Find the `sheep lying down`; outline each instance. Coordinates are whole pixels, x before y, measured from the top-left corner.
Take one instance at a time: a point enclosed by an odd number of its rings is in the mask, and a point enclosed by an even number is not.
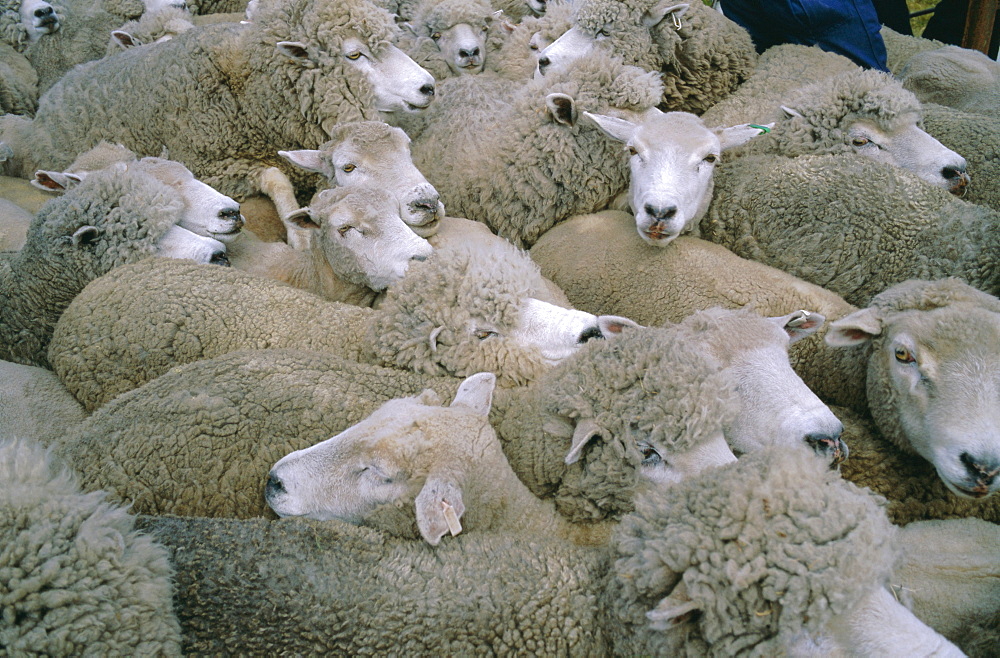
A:
[[[551,508],[531,496],[505,468],[498,442],[487,421],[495,378],[485,372],[466,378],[447,407],[431,394],[391,401],[367,420],[327,442],[284,458],[274,466],[267,487],[269,501],[284,515],[324,516],[326,522],[291,517],[282,521],[145,517],[140,525],[171,550],[178,581],[177,611],[187,652],[238,652],[278,651],[291,653],[397,651],[407,654],[501,652],[588,655],[729,655],[753,649],[766,653],[793,652],[798,647],[820,645],[863,656],[898,651],[917,656],[958,656],[963,654],[896,601],[886,589],[896,552],[895,533],[874,497],[840,479],[825,461],[802,451],[765,451],[663,488],[650,487],[606,543],[593,546],[569,541],[549,524]],[[337,483],[324,481],[329,471],[344,474]],[[343,523],[341,517],[376,527],[359,528]]]

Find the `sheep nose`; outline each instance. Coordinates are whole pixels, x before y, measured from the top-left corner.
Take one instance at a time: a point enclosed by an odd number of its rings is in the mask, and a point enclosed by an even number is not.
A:
[[[219,217],[224,220],[236,222],[237,224],[242,225],[243,219],[238,208],[225,208],[219,212]]]
[[[468,58],[479,56],[480,50],[478,46],[471,49],[459,49],[459,57]]]
[[[645,212],[650,216],[660,221],[672,218],[677,213],[678,209],[675,205],[664,207],[657,207],[647,203],[644,207]]]
[[[602,339],[605,337],[598,326],[592,326],[584,330],[580,335],[578,339],[578,344],[582,344],[594,339]]]
[[[412,205],[413,209],[423,211],[436,212],[439,201],[439,197],[429,197],[427,198],[419,199],[413,202]]]
[[[230,262],[226,253],[224,250],[220,250],[213,253],[209,261],[210,264],[214,264],[228,267],[230,266]]]
[[[431,82],[420,87],[419,92],[424,95],[429,96],[435,96],[435,86]]]
[[[413,255],[410,260],[416,260],[414,261],[422,262],[427,260],[427,256],[423,255]]]
[[[960,460],[979,487],[988,488],[1000,473],[1000,462],[994,460],[980,459],[975,458],[968,453],[961,453]]]
[[[551,65],[551,59],[547,56],[543,56],[539,58],[537,63],[539,72],[543,74],[545,69]]]
[[[847,445],[840,438],[840,434],[811,433],[806,435],[804,439],[807,445],[811,447],[817,454],[831,459],[831,465],[834,466],[838,465],[847,459],[849,452]]]
[[[949,165],[942,168],[942,176],[947,180],[951,180],[960,179],[966,172],[966,166],[961,166]]]
[[[42,18],[51,15],[53,12],[53,8],[50,6],[46,6],[44,7],[40,7],[34,10],[34,16],[38,18]]]
[[[273,473],[269,473],[265,486],[265,497],[269,499],[279,494],[287,492],[281,480]]]

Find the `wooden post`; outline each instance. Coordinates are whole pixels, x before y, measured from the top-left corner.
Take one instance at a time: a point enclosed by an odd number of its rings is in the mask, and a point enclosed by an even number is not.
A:
[[[990,47],[994,24],[997,14],[999,0],[969,0],[966,23],[962,41],[962,47],[978,50],[988,55]]]

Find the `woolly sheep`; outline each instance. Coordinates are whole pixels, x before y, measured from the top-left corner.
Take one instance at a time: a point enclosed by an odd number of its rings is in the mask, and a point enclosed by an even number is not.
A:
[[[6,436],[29,438],[43,445],[47,445],[81,422],[85,416],[82,408],[52,371],[38,367],[0,361],[0,424]]]
[[[30,212],[10,201],[0,198],[0,252],[7,251],[17,251],[24,245],[33,216]]]
[[[502,11],[504,16],[515,22],[519,22],[527,18],[535,16],[541,16],[547,13],[548,0],[491,0],[491,3],[495,9]]]
[[[903,34],[883,25],[880,32],[886,47],[887,55],[887,66],[892,73],[898,76],[905,65],[913,56],[928,50],[935,50],[947,45],[941,41]]]
[[[0,5],[0,40],[9,45],[19,52],[23,52],[28,45],[37,41],[43,36],[59,30],[61,17],[55,6],[43,0],[4,0]]]
[[[863,156],[846,154],[789,158],[778,156],[744,156],[716,171],[714,199],[700,226],[700,236],[730,249],[739,256],[771,265],[843,296],[847,302],[860,306],[891,285],[913,278],[933,279],[954,275],[987,292],[1000,293],[1000,270],[996,256],[1000,236],[992,228],[1000,219],[996,211],[961,200],[899,168],[876,163]],[[878,190],[877,200],[870,195],[870,190]]]
[[[465,249],[452,248],[443,259],[436,251],[427,261],[412,263],[406,277],[389,289],[377,310],[329,302],[270,280],[231,270],[209,269],[178,262],[158,261],[116,270],[87,288],[62,315],[49,354],[55,372],[88,411],[180,364],[245,348],[292,347],[326,352],[359,361],[405,369],[424,374],[462,376],[481,371],[494,371],[503,386],[524,384],[574,351],[585,341],[619,329],[627,320],[560,308],[534,299],[547,290],[534,262],[514,249],[501,260],[496,249],[470,245]]]
[[[925,102],[924,107],[924,128],[948,147],[967,154],[967,168],[971,181],[964,191],[962,199],[1000,211],[1000,117],[992,117]]]
[[[1000,63],[990,58],[982,52],[957,46],[946,46],[939,49],[925,51],[910,58],[899,72],[899,78],[905,88],[913,92],[921,102],[940,104],[973,113],[1000,117]]]
[[[656,104],[662,109],[700,114],[737,88],[750,75],[756,60],[756,52],[746,30],[700,2],[678,3],[673,0],[578,0],[575,4],[574,26],[539,53],[537,74],[544,75],[571,66],[599,50],[609,52],[630,64],[662,74],[664,85],[662,99]]]
[[[768,115],[744,119],[754,123],[775,122],[768,133],[750,141],[733,154],[778,154],[790,157],[813,155],[857,153],[878,162],[905,168],[933,185],[960,195],[969,183],[965,159],[919,127],[923,109],[916,97],[887,73],[854,67],[846,71],[823,77],[817,81],[777,95],[769,90],[769,76],[754,90],[763,90],[773,109]],[[738,112],[732,110],[707,116],[706,121],[732,120]],[[801,50],[794,50],[775,63],[779,66]]]
[[[380,292],[403,277],[411,262],[425,260],[432,251],[431,245],[408,228],[398,213],[396,199],[388,193],[375,189],[345,189],[323,190],[311,203],[288,219],[315,236],[310,238],[308,250],[297,250],[284,243],[265,243],[246,233],[227,244],[227,253],[233,267],[290,284],[331,301],[339,301],[369,307]]]
[[[338,122],[377,118],[377,113],[417,111],[428,105],[433,96],[433,79],[390,43],[396,29],[389,15],[369,3],[338,0],[322,4],[298,0],[292,3],[263,3],[256,21],[246,24],[217,24],[192,29],[153,48],[133,48],[75,69],[42,97],[34,122],[0,120],[0,131],[18,158],[7,165],[22,171],[64,168],[75,156],[103,139],[123,144],[140,155],[159,155],[165,147],[170,157],[187,165],[201,181],[238,200],[260,190],[263,173],[284,163],[275,151],[283,147],[315,148],[324,141]],[[132,91],[126,96],[117,92],[124,84]],[[305,180],[289,168],[287,174]]]
[[[564,292],[572,306],[592,313],[608,313],[628,317],[642,325],[655,326],[678,322],[697,311],[716,306],[733,309],[749,306],[763,316],[780,316],[802,308],[817,313],[832,321],[858,310],[836,294],[761,263],[740,258],[725,248],[697,238],[684,235],[663,248],[653,247],[634,237],[632,215],[618,211],[604,211],[594,214],[574,217],[546,232],[529,252],[545,276]],[[818,329],[817,338],[792,343],[788,354],[795,371],[823,401],[865,408],[864,365],[860,358],[852,361],[847,350],[832,353],[820,339],[827,329],[828,324]]]
[[[510,104],[497,107],[451,102],[446,111],[441,111],[413,144],[413,162],[436,188],[450,214],[486,223],[494,232],[519,246],[530,246],[547,228],[571,215],[603,208],[626,186],[625,155],[590,122],[577,121],[581,111],[642,113],[654,105],[662,87],[654,75],[634,67],[626,67],[600,54],[570,69],[524,85]],[[465,76],[452,80],[457,83],[482,76]],[[505,126],[502,132],[487,127],[498,124]]]
[[[953,278],[936,281],[910,280],[890,288],[873,298],[869,306],[834,322],[825,337],[830,346],[868,346],[867,394],[869,407],[881,433],[902,450],[915,452],[932,463],[948,489],[961,497],[984,498],[1000,490],[1000,353],[1000,300]]]
[[[166,548],[134,527],[134,518],[123,509],[104,502],[102,492],[82,493],[70,471],[39,446],[28,441],[4,439],[0,444],[0,473],[5,484],[0,492],[0,540],[4,548],[0,555],[0,596],[3,602],[4,623],[0,628],[0,644],[9,655],[181,655],[181,630],[173,610],[173,573]]]
[[[555,655],[672,655],[683,652],[731,655],[739,648],[775,653],[802,631],[816,630],[876,598],[891,569],[893,530],[871,497],[842,482],[823,462],[808,455],[765,454],[692,479],[691,492],[677,484],[627,521],[609,549],[574,546],[547,534],[530,538],[473,530],[443,539],[436,547],[335,521],[142,517],[141,527],[172,549],[178,584],[177,610],[187,651],[198,653],[358,653],[396,651],[408,654],[497,652]],[[888,643],[924,644],[911,655],[950,654],[946,643],[888,598],[879,601],[890,615],[884,624],[877,616],[856,615],[860,629],[880,633]],[[687,610],[702,606],[702,614],[683,617],[671,628],[650,621],[670,616],[668,605],[687,589]],[[725,518],[737,537],[720,536],[719,523],[710,519]],[[744,569],[724,569],[723,565],[739,560]],[[737,538],[753,550],[734,551]],[[737,498],[732,483],[744,481]],[[687,507],[670,503],[682,497]],[[767,525],[755,521],[768,514]],[[763,532],[776,525],[781,532]]]
[[[901,554],[894,568],[890,587],[892,592],[923,621],[950,640],[970,656],[988,656],[995,650],[1000,628],[995,625],[1000,607],[1000,525],[973,518],[955,520],[912,522],[898,531]],[[995,624],[984,632],[975,632],[991,621]]]
[[[57,320],[76,295],[91,281],[117,267],[138,261],[171,248],[183,247],[175,230],[197,237],[176,226],[184,211],[184,201],[176,197],[173,190],[142,170],[121,165],[93,176],[68,194],[50,201],[35,217],[23,248],[15,254],[7,254],[0,262],[0,358],[29,365],[48,366],[46,351]],[[214,246],[200,256],[203,263],[224,253],[225,246],[211,239]],[[188,258],[191,254],[180,253],[177,257]]]
[[[146,12],[137,20],[127,22],[111,32],[111,37],[107,47],[106,55],[110,55],[124,49],[157,43],[170,39],[194,27],[192,16],[185,10],[174,6],[157,12]]]
[[[832,405],[831,409],[844,424],[843,440],[850,446],[851,453],[840,469],[844,478],[885,497],[888,502],[886,510],[894,524],[903,525],[918,521],[974,517],[993,523],[1000,523],[1000,496],[975,499],[958,496],[951,492],[937,474],[933,465],[922,457],[910,451],[902,450],[890,440],[882,436],[870,414]]]
[[[0,114],[10,114],[33,115],[37,107],[38,93],[38,76],[28,60],[7,43],[0,42]]]
[[[501,12],[495,10],[487,0],[424,0],[418,5],[413,19],[409,22],[416,36],[410,54],[416,61],[430,70],[437,80],[451,75],[476,74],[483,71],[485,63],[488,32],[493,21],[498,18]],[[424,59],[431,61],[437,60],[446,67],[441,71],[439,66],[432,69],[424,64]],[[425,49],[429,52],[427,58],[419,57],[416,53]]]
[[[488,40],[488,54],[486,60],[485,72],[495,73],[500,77],[510,80],[523,81],[531,78],[537,67],[538,53],[562,34],[572,27],[573,3],[569,1],[549,0],[546,4],[546,12],[541,16],[527,16],[514,25],[502,20],[493,34],[498,38]]]

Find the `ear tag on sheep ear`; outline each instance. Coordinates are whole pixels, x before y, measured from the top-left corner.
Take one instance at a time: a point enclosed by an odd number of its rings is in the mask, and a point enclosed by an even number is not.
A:
[[[679,16],[677,12],[673,12],[671,15],[672,22],[675,30],[679,31],[683,27]]]
[[[452,505],[446,501],[442,500],[441,503],[443,511],[443,515],[451,535],[456,537],[462,530],[462,528],[459,517]]]
[[[576,425],[571,442],[571,447],[565,458],[565,464],[571,464],[575,463],[579,460],[585,446],[593,439],[601,435],[601,429],[594,420],[590,418],[579,420]]]
[[[825,317],[821,314],[804,310],[799,310],[781,318],[774,318],[782,327],[793,343],[801,339],[814,333],[822,326],[825,321]]]
[[[415,506],[417,525],[422,537],[431,545],[436,546],[447,532],[454,536],[462,531],[460,520],[465,510],[461,489],[451,480],[433,476],[429,476],[415,500]]]

